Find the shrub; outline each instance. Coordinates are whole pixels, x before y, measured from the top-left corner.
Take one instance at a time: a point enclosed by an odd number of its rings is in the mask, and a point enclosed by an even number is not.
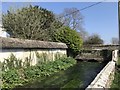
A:
[[[120,69],[120,57],[118,57],[117,65]]]
[[[114,89],[120,90],[120,57],[118,57],[118,60],[116,64],[117,66],[115,71],[114,80],[112,82],[111,86],[111,90]]]
[[[54,36],[54,40],[58,42],[62,42],[67,44],[68,47],[71,52],[76,53],[80,51],[83,41],[82,40],[78,33],[74,30],[73,30],[68,27],[63,27],[59,29]]]
[[[21,59],[16,58],[14,54],[11,53],[10,57],[6,59],[4,59],[4,62],[2,64],[2,70],[5,71],[13,69],[16,69],[14,68],[19,69],[25,67],[29,67],[30,66],[30,62],[31,62],[30,56],[25,58],[25,59],[24,63]]]
[[[22,66],[22,60],[18,59],[17,59],[12,53],[8,59],[4,59],[4,62],[2,64],[2,69],[3,71],[16,68],[21,68]]]
[[[6,71],[2,73],[2,83],[3,81],[2,87],[5,88],[9,88],[9,89],[19,85],[22,85],[22,82],[23,84],[25,80],[21,78],[22,77],[18,74],[18,70],[16,69],[12,69],[7,71]]]
[[[111,86],[111,90],[117,89],[115,90],[120,90],[120,72],[116,70],[115,72],[114,79]]]
[[[84,45],[90,45],[99,44],[103,44],[104,42],[98,34],[94,34],[90,36],[89,36],[87,40],[84,41]]]
[[[10,37],[26,39],[30,39],[46,41],[52,41],[52,36],[54,32],[57,28],[61,27],[62,23],[57,20],[56,20],[55,16],[52,12],[47,10],[47,9],[37,6],[35,6],[29,5],[28,7],[24,7],[20,9],[18,9],[14,11],[8,10],[8,12],[4,14],[3,14],[2,18],[3,24],[3,26],[10,35]]]
[[[35,80],[35,79],[49,76],[55,73],[60,71],[61,70],[65,70],[71,66],[74,66],[72,65],[76,64],[76,60],[72,59],[74,58],[68,57],[62,57],[64,58],[60,58],[54,61],[45,62],[41,64],[37,64],[36,66],[30,66],[26,68],[21,68],[9,69],[8,71],[4,71],[2,74],[3,77],[2,82],[3,80],[2,88],[4,88],[8,89],[13,88],[19,85],[21,86],[22,85],[31,81]]]

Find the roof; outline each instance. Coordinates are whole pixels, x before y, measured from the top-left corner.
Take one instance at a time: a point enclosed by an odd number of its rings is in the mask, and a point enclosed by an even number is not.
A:
[[[24,39],[12,38],[0,37],[0,41],[2,42],[2,48],[21,48],[19,49],[24,48],[29,48],[27,49],[32,48],[36,49],[37,48],[38,49],[39,48],[43,49],[41,48],[46,49],[44,48],[49,49],[47,48],[54,49],[66,49],[67,47],[67,45],[63,43],[53,42],[42,41],[36,40],[29,40],[25,39],[24,41]]]

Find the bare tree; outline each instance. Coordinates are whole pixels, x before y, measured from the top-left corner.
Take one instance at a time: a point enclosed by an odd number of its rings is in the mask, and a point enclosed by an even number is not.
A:
[[[65,8],[63,12],[57,16],[61,18],[58,19],[66,26],[68,26],[72,29],[75,30],[80,33],[80,34],[83,39],[84,40],[87,35],[88,37],[88,34],[83,27],[83,22],[84,24],[83,19],[84,17],[82,15],[80,11],[76,8]]]
[[[119,41],[118,38],[114,37],[111,39],[111,43],[114,44],[118,44]]]

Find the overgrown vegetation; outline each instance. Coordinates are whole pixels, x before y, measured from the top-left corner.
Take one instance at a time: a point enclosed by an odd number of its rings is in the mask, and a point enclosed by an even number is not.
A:
[[[80,50],[83,42],[81,38],[78,33],[74,30],[73,30],[68,27],[63,27],[59,29],[58,32],[57,31],[54,37],[55,41],[66,43],[70,51],[75,54],[79,54],[78,53]]]
[[[9,11],[5,14],[3,14],[2,21],[3,22],[3,26],[10,35],[10,37],[12,37],[26,39],[42,40],[45,41],[52,41],[52,36],[54,32],[54,30],[55,30],[60,27],[62,26],[62,22],[61,24],[58,20],[55,19],[55,15],[50,11],[44,8],[38,6],[34,6],[30,5],[31,6],[20,8],[22,9],[18,9],[14,11],[15,10],[7,10]]]
[[[90,45],[99,44],[103,44],[104,42],[98,34],[94,34],[90,36],[89,36],[87,40],[85,40],[83,44],[86,45]]]
[[[119,90],[120,90],[120,71],[117,71],[116,69],[114,79],[112,83],[111,88],[111,89],[115,90],[113,89],[117,90],[116,89]]]
[[[17,86],[21,86],[31,81],[33,81],[37,79],[38,78],[44,78],[53,74],[54,73],[59,72],[61,70],[65,70],[71,66],[74,66],[72,65],[76,64],[76,62],[73,58],[69,57],[63,57],[58,59],[54,61],[43,62],[41,65],[40,63],[35,66],[19,67],[15,66],[18,68],[13,68],[15,67],[13,63],[14,63],[13,61],[16,61],[16,58],[12,56],[8,59],[6,60],[10,61],[11,58],[13,59],[12,62],[11,61],[11,66],[6,67],[8,66],[5,67],[10,69],[5,70],[5,68],[2,74],[2,78],[3,76],[2,80],[3,84],[2,83],[2,88],[11,89]],[[20,65],[18,64],[17,64],[18,66]]]
[[[12,54],[11,54],[9,58],[3,60],[5,61],[2,63],[2,71],[5,71],[13,69],[18,69],[23,67],[27,67],[30,66],[30,61],[31,61],[30,57],[26,57],[25,60],[25,62],[22,62],[22,60],[17,58]]]
[[[120,90],[120,57],[119,57],[116,65],[116,69],[113,82],[112,81],[111,89],[116,89]]]
[[[69,25],[65,25],[63,24],[65,23],[58,19],[56,19],[55,14],[48,10],[44,8],[38,6],[34,6],[30,5],[31,6],[20,8],[22,9],[12,10],[8,10],[8,11],[5,15],[4,13],[2,18],[3,24],[4,29],[5,27],[6,32],[10,34],[10,37],[26,39],[40,40],[45,41],[49,41],[62,42],[67,44],[69,48],[70,51],[68,52],[71,52],[76,55],[80,50],[82,44],[82,40],[81,36],[85,36],[83,34],[79,34],[80,32],[77,31],[79,27],[79,31],[81,29],[83,33],[82,24],[82,17],[80,13],[81,12],[78,12],[72,15],[71,18],[66,17],[65,21],[70,23]],[[70,13],[69,11],[68,13]],[[73,10],[74,12],[74,9]],[[70,25],[71,24],[73,25]],[[65,27],[66,26],[68,27]]]
[[[119,67],[120,69],[120,58],[119,56],[117,63],[117,67]]]

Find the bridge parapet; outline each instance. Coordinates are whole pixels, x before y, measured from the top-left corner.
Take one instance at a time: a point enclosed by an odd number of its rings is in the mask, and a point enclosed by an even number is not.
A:
[[[119,49],[119,45],[103,45],[99,44],[101,45],[84,45],[82,48],[82,50],[106,50],[104,49],[111,50],[118,50]]]

